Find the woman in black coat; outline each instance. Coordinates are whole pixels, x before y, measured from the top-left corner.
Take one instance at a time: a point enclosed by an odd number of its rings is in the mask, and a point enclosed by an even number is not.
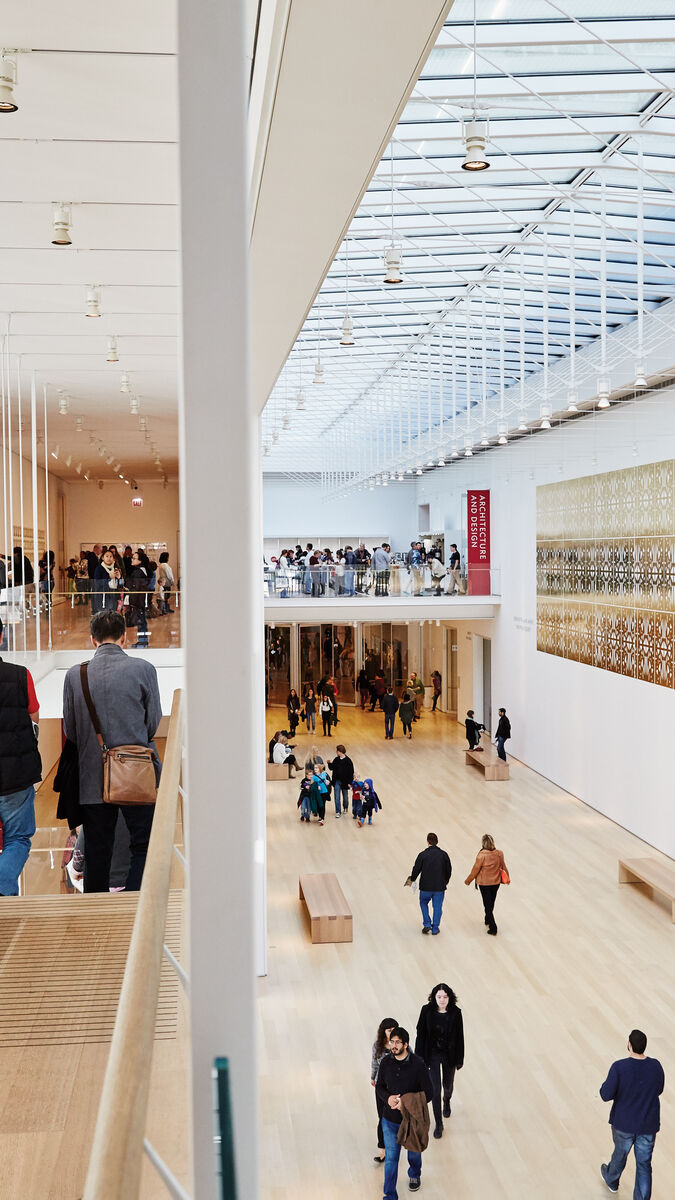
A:
[[[451,1111],[450,1101],[453,1093],[455,1072],[463,1067],[464,1055],[464,1038],[462,1012],[457,1006],[457,996],[446,983],[440,983],[432,989],[427,1003],[421,1009],[416,1030],[415,1053],[422,1057],[430,1072],[434,1089],[432,1104],[435,1120],[434,1138],[441,1138],[443,1131],[443,1117],[449,1118]],[[443,1092],[443,1107],[441,1116],[441,1083]]]

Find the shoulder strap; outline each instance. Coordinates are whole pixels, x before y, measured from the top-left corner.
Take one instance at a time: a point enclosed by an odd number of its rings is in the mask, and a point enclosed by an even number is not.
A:
[[[84,697],[95,732],[101,749],[105,748],[104,742],[100,726],[89,688],[88,679],[88,664],[85,660],[80,666],[80,677]]]

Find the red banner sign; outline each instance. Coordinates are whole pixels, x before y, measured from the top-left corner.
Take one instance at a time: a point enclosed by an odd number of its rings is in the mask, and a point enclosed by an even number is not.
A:
[[[467,561],[468,575],[468,593],[476,595],[489,595],[491,590],[490,579],[490,490],[468,490],[467,495],[467,513],[468,547]]]

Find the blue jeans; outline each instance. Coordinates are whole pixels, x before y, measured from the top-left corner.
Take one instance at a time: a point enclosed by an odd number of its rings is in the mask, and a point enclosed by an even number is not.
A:
[[[432,892],[420,890],[419,897],[420,906],[423,917],[423,924],[425,928],[431,928],[433,932],[437,932],[439,928],[441,918],[445,892],[443,891]],[[433,921],[429,918],[429,902],[432,901],[433,911]]]
[[[385,736],[393,738],[394,730],[395,714],[391,714],[385,713],[384,724],[385,722]]]
[[[309,820],[311,813],[309,792],[303,792],[301,806],[301,816]]]
[[[3,828],[3,848],[0,854],[0,895],[18,895],[18,879],[30,854],[31,840],[36,830],[34,805],[35,790],[32,785],[26,789],[0,797],[0,818]]]
[[[656,1134],[634,1134],[622,1132],[612,1126],[614,1149],[608,1168],[606,1181],[612,1187],[618,1184],[631,1148],[634,1147],[636,1170],[633,1200],[650,1200],[652,1192],[652,1171],[651,1162]]]
[[[401,1147],[397,1140],[399,1125],[390,1121],[383,1115],[382,1120],[382,1127],[385,1149],[384,1184],[384,1195],[383,1200],[398,1200],[397,1184],[398,1168]],[[417,1179],[421,1178],[422,1157],[421,1153],[408,1150],[408,1178]]]
[[[505,739],[499,736],[496,740],[498,756],[504,761],[506,761],[505,744]]]
[[[339,781],[335,781],[333,785],[334,789],[334,797],[336,814],[340,814],[341,808],[341,802],[344,813],[348,811],[349,793],[349,785],[343,784]]]
[[[306,712],[306,720],[307,730],[310,731],[310,722],[312,732],[316,731],[315,730],[315,712]]]

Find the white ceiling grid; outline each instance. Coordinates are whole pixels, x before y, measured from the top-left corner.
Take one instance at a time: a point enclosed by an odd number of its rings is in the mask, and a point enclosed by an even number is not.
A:
[[[14,405],[19,377],[24,403],[35,371],[40,403],[46,385],[50,449],[59,445],[59,460],[50,459],[50,470],[73,479],[78,464],[93,477],[114,478],[110,454],[127,477],[157,479],[177,472],[177,377],[179,320],[177,203],[178,186],[175,6],[172,0],[120,0],[113,12],[76,0],[64,7],[37,0],[23,0],[2,16],[1,46],[27,48],[18,55],[17,113],[0,115],[3,179],[0,197],[0,327]],[[72,205],[72,246],[51,246],[53,205],[61,201]],[[84,317],[86,289],[93,284],[100,288],[101,319]],[[117,337],[119,363],[106,362],[108,338]],[[121,373],[129,375],[130,393],[121,392]],[[68,412],[58,416],[59,399],[68,396]]]
[[[381,161],[271,396],[263,417],[264,469],[295,474],[320,470],[328,482],[371,482],[376,473],[421,467],[451,454],[453,414],[455,441],[494,445],[503,424],[511,437],[522,424],[539,425],[541,391],[559,364],[568,363],[572,342],[581,365],[579,407],[594,402],[603,309],[601,216],[604,201],[607,257],[606,334],[636,339],[634,353],[621,358],[627,378],[612,377],[612,389],[626,393],[637,359],[636,315],[642,311],[650,383],[675,370],[675,354],[652,371],[649,354],[672,339],[673,315],[664,305],[673,294],[675,275],[675,29],[669,0],[647,0],[646,11],[633,0],[477,0],[477,91],[480,116],[489,116],[488,171],[463,172],[462,120],[470,117],[473,100],[473,3],[457,0],[393,136],[395,240],[403,247],[403,280],[398,286],[384,284],[384,249],[391,241],[392,201],[389,154]],[[354,323],[354,346],[339,346],[345,306],[347,251],[349,262],[349,311]],[[644,247],[643,304],[639,306],[639,244]],[[638,194],[644,197],[644,239],[640,244]],[[324,368],[322,385],[311,382],[318,356]],[[573,278],[576,308],[573,330],[568,299]]]

